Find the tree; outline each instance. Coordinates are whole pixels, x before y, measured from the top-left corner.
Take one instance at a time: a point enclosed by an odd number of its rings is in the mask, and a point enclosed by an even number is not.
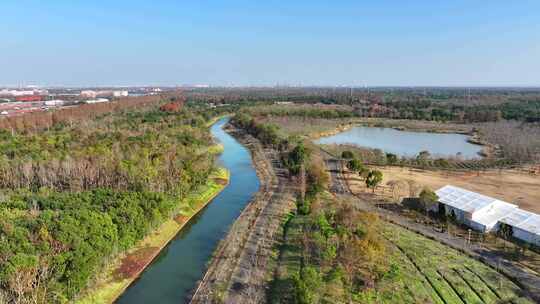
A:
[[[398,159],[397,155],[396,155],[392,153],[388,153],[386,154],[387,164],[391,165],[395,165],[398,161]]]
[[[423,207],[426,212],[428,211],[438,204],[439,197],[438,197],[436,193],[429,188],[425,187],[421,192],[419,198],[419,200]]]
[[[450,162],[449,164],[448,160],[441,158],[434,160],[435,167],[436,166],[442,168],[446,168],[450,167]]]
[[[321,287],[323,286],[323,280],[321,275],[316,268],[311,266],[307,266],[302,268],[299,277],[297,274],[294,278],[295,288],[295,293],[296,303],[303,304],[307,304],[318,303],[321,291]]]
[[[359,169],[359,171],[358,172],[361,177],[365,179],[367,179],[368,175],[369,175],[370,171],[367,167],[363,166]]]
[[[416,158],[417,162],[421,164],[423,166],[425,165],[427,160],[431,157],[430,153],[427,151],[421,151],[417,156]]]
[[[288,155],[287,159],[286,160],[286,164],[289,169],[291,173],[296,174],[300,173],[301,166],[305,164],[309,158],[311,153],[310,154],[310,150],[305,147],[303,143],[299,143]]]
[[[373,192],[374,192],[376,187],[381,183],[383,179],[383,175],[381,171],[377,170],[374,170],[370,171],[366,179],[366,184],[368,188],[372,188]]]
[[[360,171],[363,167],[363,166],[362,162],[357,159],[352,159],[347,162],[347,168],[355,173]]]
[[[407,182],[409,190],[409,197],[411,197],[412,198],[417,196],[419,191],[420,186],[416,183],[417,182],[411,179],[409,179],[405,182]]]
[[[347,150],[342,152],[341,157],[345,159],[354,159],[355,157],[354,153],[351,151]]]
[[[403,190],[407,186],[405,181],[401,180],[391,180],[387,182],[387,185],[391,187],[392,197],[393,198],[395,202],[399,202],[401,194],[402,194]]]

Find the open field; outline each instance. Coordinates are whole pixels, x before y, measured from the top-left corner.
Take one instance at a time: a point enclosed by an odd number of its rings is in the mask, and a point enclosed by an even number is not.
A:
[[[137,278],[159,253],[178,233],[190,219],[200,211],[216,196],[227,186],[229,179],[229,172],[223,168],[221,168],[211,176],[208,183],[197,191],[193,193],[184,201],[180,203],[183,207],[178,215],[165,222],[155,231],[142,240],[141,242],[122,256],[114,260],[103,272],[103,276],[100,281],[90,288],[88,293],[84,295],[74,303],[81,304],[90,304],[113,303],[133,281]]]
[[[426,186],[434,190],[444,186],[450,184],[510,202],[518,205],[522,208],[533,212],[540,213],[540,176],[523,173],[516,170],[492,170],[480,172],[459,172],[437,171],[403,168],[386,166],[384,167],[375,167],[383,173],[384,179],[381,185],[385,185],[389,180],[413,180],[421,186]],[[355,183],[360,183],[364,186],[362,180]]]

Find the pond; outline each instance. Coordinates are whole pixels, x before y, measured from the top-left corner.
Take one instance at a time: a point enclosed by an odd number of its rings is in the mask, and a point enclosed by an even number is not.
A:
[[[473,144],[467,142],[468,136],[460,134],[437,133],[421,132],[403,131],[390,128],[385,128],[358,126],[332,136],[322,137],[314,142],[321,144],[349,144],[368,148],[379,149],[387,153],[392,153],[399,156],[414,157],[421,151],[429,151],[433,157],[454,157],[458,155],[465,159],[480,158],[479,152],[482,150],[482,146]]]
[[[220,239],[224,237],[229,228],[259,188],[259,180],[253,167],[249,151],[222,129],[227,120],[225,117],[213,125],[211,131],[213,136],[223,144],[224,151],[219,158],[219,162],[230,171],[230,183],[211,203],[189,222],[143,273],[140,278],[129,287],[115,303],[136,304],[158,303],[162,304],[173,303],[177,304],[187,302],[189,294],[203,276],[208,262]]]

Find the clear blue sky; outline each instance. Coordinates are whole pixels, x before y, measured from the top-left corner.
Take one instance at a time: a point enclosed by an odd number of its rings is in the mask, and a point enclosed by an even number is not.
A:
[[[540,86],[540,0],[507,1],[491,0],[404,1],[398,0],[312,1],[207,1],[155,0],[151,1],[1,0],[0,5],[0,85],[20,84],[69,85],[191,84],[202,83],[216,85],[273,85],[277,83],[295,85],[361,85]]]

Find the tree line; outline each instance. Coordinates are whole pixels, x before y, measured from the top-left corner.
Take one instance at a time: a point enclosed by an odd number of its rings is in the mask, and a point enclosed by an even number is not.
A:
[[[15,133],[6,130],[0,133],[0,303],[66,303],[72,300],[93,281],[106,264],[120,253],[131,247],[164,221],[186,206],[185,196],[205,183],[214,167],[214,158],[206,152],[213,143],[203,116],[188,109],[176,111],[160,111],[159,104],[140,110],[131,109],[103,115],[95,119],[84,118],[72,126],[60,123],[46,130]]]

